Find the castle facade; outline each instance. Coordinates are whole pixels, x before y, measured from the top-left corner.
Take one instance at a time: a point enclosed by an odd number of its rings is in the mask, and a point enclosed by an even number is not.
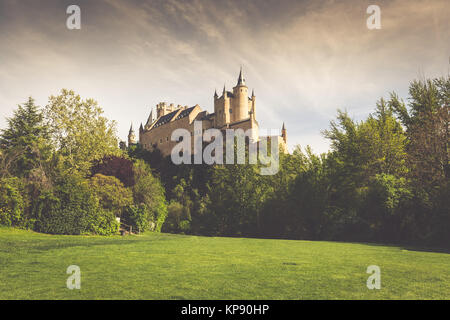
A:
[[[153,117],[153,110],[152,110],[144,127],[141,123],[139,130],[139,144],[148,150],[159,149],[163,156],[169,156],[173,148],[178,142],[176,141],[171,141],[171,135],[173,131],[179,128],[187,129],[191,134],[192,140],[195,134],[199,134],[199,132],[194,132],[194,122],[199,120],[203,131],[212,128],[221,130],[230,129],[242,129],[246,131],[250,129],[251,134],[249,138],[251,142],[257,142],[260,140],[259,133],[259,125],[256,119],[256,98],[253,91],[249,98],[248,89],[241,69],[236,85],[231,92],[226,90],[225,85],[221,96],[219,97],[216,90],[214,94],[214,113],[209,113],[203,110],[197,105],[191,107],[178,105],[168,104],[164,102],[157,104],[156,109],[156,117]],[[278,143],[286,153],[287,134],[284,123],[280,135],[276,137]],[[136,138],[132,125],[128,137],[128,144],[136,144]]]

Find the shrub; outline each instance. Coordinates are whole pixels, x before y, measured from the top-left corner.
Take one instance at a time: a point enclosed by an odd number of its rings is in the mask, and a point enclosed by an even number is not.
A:
[[[167,217],[164,223],[162,230],[165,232],[173,232],[177,233],[180,232],[185,233],[190,230],[190,222],[186,214],[185,209],[181,203],[175,201],[171,201],[167,208]]]
[[[90,221],[88,222],[89,228],[89,233],[93,233],[98,235],[102,235],[104,236],[116,234],[119,232],[120,224],[117,220],[113,212],[106,210],[98,210],[96,215],[90,217]]]
[[[122,218],[125,223],[131,226],[135,230],[137,230],[141,232],[149,230],[150,226],[153,221],[153,217],[152,213],[149,209],[145,204],[140,204],[138,205],[131,205],[126,207],[123,214]]]
[[[95,194],[98,198],[103,209],[113,212],[116,216],[120,216],[123,208],[128,205],[131,205],[133,201],[132,193],[130,189],[125,187],[120,180],[113,176],[107,176],[100,174],[95,174],[89,181],[89,185],[91,189]]]
[[[46,192],[40,196],[36,214],[38,219],[36,226],[37,231],[54,234],[72,234],[76,235],[90,233],[105,235],[116,233],[118,230],[118,225],[112,212],[105,210],[100,207],[98,199],[91,190],[86,180],[74,175],[67,175],[59,179],[56,186],[53,191]]]
[[[163,224],[167,216],[167,207],[165,195],[165,191],[158,178],[154,177],[151,172],[150,168],[143,160],[138,160],[134,165],[134,172],[135,184],[132,189],[133,191],[134,202],[138,204],[145,204],[150,211],[152,216],[153,216],[156,224],[155,231],[160,232]]]
[[[3,178],[0,182],[0,225],[11,226],[20,226],[25,223],[23,215],[25,206],[25,200],[23,196],[23,189],[20,182],[19,178]]]

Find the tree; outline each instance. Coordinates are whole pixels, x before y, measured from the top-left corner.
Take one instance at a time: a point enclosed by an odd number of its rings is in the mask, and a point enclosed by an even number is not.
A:
[[[262,182],[262,177],[259,173],[259,169],[257,165],[245,164],[229,164],[225,165],[218,165],[214,167],[211,183],[211,204],[210,209],[214,214],[216,221],[215,229],[218,234],[229,236],[255,236],[259,234],[260,221],[259,216],[261,207],[265,199],[265,194],[267,189],[266,185]]]
[[[64,88],[58,96],[50,96],[49,103],[45,108],[44,112],[45,118],[50,130],[52,140],[60,154],[64,156],[64,160],[68,168],[79,171],[88,176],[92,161],[101,159],[106,155],[113,155],[120,156],[122,152],[118,146],[118,139],[116,135],[116,125],[115,121],[110,121],[102,115],[103,111],[96,101],[92,99],[88,99],[82,100],[80,96],[71,91]]]
[[[99,205],[99,200],[87,181],[79,174],[63,174],[58,177],[53,190],[46,192],[39,197],[36,213],[37,222],[36,225],[36,230],[41,232],[55,234],[89,234],[110,235],[118,232],[119,225],[114,216],[113,212],[104,209]]]
[[[0,179],[0,225],[20,227],[25,225],[26,221],[24,218],[24,211],[26,204],[26,199],[24,199],[23,185],[20,180],[16,177],[12,177],[10,178],[4,178]]]
[[[137,160],[134,164],[133,172],[134,172],[135,185],[132,187],[134,203],[138,205],[143,204],[150,210],[151,214],[149,216],[155,217],[155,231],[160,231],[167,215],[167,204],[165,196],[165,191],[161,183],[157,178],[153,176],[150,168],[143,160]]]
[[[0,131],[1,164],[2,176],[11,175],[22,177],[27,177],[33,169],[41,167],[43,162],[47,161],[51,155],[51,147],[49,141],[49,135],[48,128],[44,123],[43,115],[38,106],[35,105],[34,100],[30,97],[27,102],[17,108],[14,112],[13,117],[7,119],[7,128]]]
[[[449,132],[449,121],[450,117],[449,113],[450,103],[450,78],[429,79],[421,81],[413,81],[409,88],[409,101],[408,106],[394,93],[392,93],[389,103],[406,129],[408,158],[411,169],[412,176],[422,185],[426,188],[443,185],[450,176],[449,153],[449,141],[450,137]]]
[[[125,187],[130,187],[134,185],[133,164],[132,160],[123,157],[113,156],[106,156],[101,160],[95,161],[93,166],[91,169],[91,174],[94,175],[99,173],[108,176],[114,176],[122,182]]]
[[[376,174],[386,173],[387,174],[395,174],[399,176],[404,176],[407,170],[406,165],[406,160],[405,143],[406,137],[400,124],[394,117],[392,109],[387,105],[384,99],[380,99],[377,103],[376,113],[370,115],[367,120],[357,123],[352,120],[346,112],[338,111],[337,122],[331,121],[331,129],[323,132],[325,137],[331,140],[331,145],[337,165],[341,166],[340,172],[344,175],[337,177],[336,181],[345,179],[352,184],[361,186],[366,185],[369,179]]]
[[[91,189],[97,196],[103,209],[108,210],[114,213],[115,215],[120,217],[123,208],[127,206],[132,204],[133,200],[132,191],[128,188],[124,187],[120,180],[112,176],[106,176],[101,174],[97,174],[89,179],[89,185]]]

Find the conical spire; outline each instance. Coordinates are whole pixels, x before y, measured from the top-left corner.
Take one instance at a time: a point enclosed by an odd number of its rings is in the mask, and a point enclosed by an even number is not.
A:
[[[148,118],[146,125],[145,125],[146,127],[151,125],[153,121],[153,116],[152,112],[153,114],[153,109],[152,109]]]
[[[224,97],[225,96],[226,90],[225,85],[224,83],[223,92]]]
[[[242,66],[241,66],[239,75],[238,80],[237,86],[238,85],[245,85],[245,79],[243,77]]]
[[[218,96],[217,91],[215,88],[214,97],[217,98]]]
[[[287,144],[287,133],[285,127],[285,123],[283,122],[281,133],[281,136],[285,144]]]
[[[252,89],[252,97],[255,97],[254,93],[254,89]]]
[[[135,134],[134,132],[132,123],[131,122],[130,130],[128,136],[128,143],[129,145],[134,144],[136,143]]]
[[[141,134],[144,130],[142,122],[141,121],[139,131]]]

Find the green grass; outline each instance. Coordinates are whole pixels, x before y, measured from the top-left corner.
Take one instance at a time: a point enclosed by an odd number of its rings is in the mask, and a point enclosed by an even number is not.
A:
[[[87,236],[54,236],[7,228],[0,228],[0,299],[450,299],[450,254],[415,250],[399,247],[349,243],[235,238],[214,238],[151,233],[139,236],[111,237]],[[78,265],[81,269],[81,290],[70,290],[66,288],[66,270],[69,265]],[[378,265],[381,269],[381,290],[369,290],[366,286],[368,265]]]

